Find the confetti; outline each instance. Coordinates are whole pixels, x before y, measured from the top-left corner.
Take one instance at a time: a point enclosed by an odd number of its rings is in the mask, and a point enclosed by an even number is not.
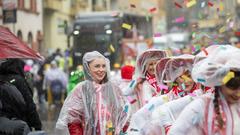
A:
[[[168,102],[169,101],[167,96],[163,96],[163,99],[164,103]]]
[[[132,80],[129,87],[132,88],[134,85],[136,81],[134,80]]]
[[[132,98],[131,96],[127,96],[128,101],[132,104],[136,102],[137,100]]]
[[[115,49],[112,44],[109,46],[111,51],[114,53],[115,51]]]
[[[185,84],[183,82],[181,85],[183,90],[187,89],[186,88]]]
[[[186,81],[188,82],[192,80],[191,79],[185,75],[180,76]]]
[[[155,12],[156,10],[155,6],[154,8],[149,9],[150,12]]]
[[[188,7],[189,8],[196,4],[196,0],[193,0],[189,2],[185,5]]]
[[[222,81],[224,85],[225,84],[231,79],[235,77],[235,76],[234,72],[228,72],[228,73],[223,79]]]
[[[197,81],[200,82],[206,82],[204,79],[200,78],[198,78]]]
[[[137,7],[133,4],[130,4],[131,9],[132,8],[136,8]]]
[[[154,37],[160,37],[161,35],[161,33],[156,33],[155,32]]]
[[[206,54],[204,55],[208,56],[208,52],[207,51],[203,46],[202,51]]]
[[[226,27],[224,26],[219,29],[219,33],[222,33],[226,31]]]
[[[205,7],[205,4],[207,3],[203,2],[201,4],[201,8]]]
[[[208,1],[208,6],[209,6],[213,7],[213,3],[209,2]]]
[[[168,86],[161,84],[159,86],[161,90],[165,90],[163,89],[168,90]]]
[[[189,93],[188,95],[192,97],[196,97],[197,95],[193,93]]]
[[[150,111],[152,111],[154,107],[154,104],[153,104],[147,109]]]
[[[133,27],[131,25],[124,23],[122,24],[122,28],[124,28],[129,30]]]
[[[175,6],[179,8],[183,8],[182,7],[179,3],[175,2],[174,1]]]
[[[125,106],[124,111],[126,114],[128,111],[128,106]]]
[[[179,17],[175,19],[176,24],[177,23],[181,23],[185,21],[185,18],[183,17]]]

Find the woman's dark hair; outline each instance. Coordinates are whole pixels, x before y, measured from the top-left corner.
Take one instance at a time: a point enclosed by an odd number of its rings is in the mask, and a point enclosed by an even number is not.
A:
[[[218,125],[217,126],[221,129],[222,129],[225,123],[224,122],[220,112],[219,97],[219,93],[220,87],[215,87],[215,91],[213,103],[214,105],[214,109],[216,116],[217,123]]]
[[[239,88],[240,88],[240,71],[231,71],[234,72],[235,76],[236,77],[232,78],[225,84],[226,86],[227,87],[233,90],[235,90]]]

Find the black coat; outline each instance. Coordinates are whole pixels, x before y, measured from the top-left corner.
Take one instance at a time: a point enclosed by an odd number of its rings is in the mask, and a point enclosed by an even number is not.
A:
[[[6,81],[7,81],[16,86],[17,89],[19,90],[23,97],[25,102],[26,102],[26,110],[25,114],[26,120],[25,120],[29,126],[29,127],[33,127],[37,130],[40,130],[42,127],[42,125],[38,114],[36,110],[36,106],[34,102],[33,103],[33,98],[32,91],[29,86],[26,80],[25,79],[24,71],[23,70],[24,66],[24,62],[19,59],[10,59],[0,65],[0,79]]]
[[[0,111],[0,117],[6,117],[10,119],[14,118],[22,120],[24,120],[27,118],[22,116],[25,116],[26,108],[26,104],[22,95],[17,88],[13,85],[7,82],[4,82],[0,80],[0,100],[1,104]]]

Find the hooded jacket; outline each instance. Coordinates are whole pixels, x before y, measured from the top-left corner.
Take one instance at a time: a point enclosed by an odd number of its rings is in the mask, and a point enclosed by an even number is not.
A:
[[[0,65],[0,79],[11,83],[12,84],[16,86],[16,87],[22,95],[26,104],[26,111],[23,115],[22,118],[26,117],[24,121],[26,121],[29,126],[29,127],[33,127],[37,130],[41,130],[42,126],[39,116],[36,110],[36,106],[34,102],[33,101],[33,96],[32,91],[27,82],[25,79],[24,70],[23,71],[24,63],[22,60],[18,59],[8,59],[8,60]]]

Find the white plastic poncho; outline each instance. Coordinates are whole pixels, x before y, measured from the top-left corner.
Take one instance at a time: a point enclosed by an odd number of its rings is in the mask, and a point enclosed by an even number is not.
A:
[[[225,84],[222,81],[223,79],[230,70],[240,71],[240,63],[239,59],[240,55],[240,49],[227,45],[223,45],[223,46],[216,48],[213,52],[209,54],[207,58],[197,62],[194,66],[192,72],[192,76],[194,80],[199,82],[206,86],[214,87],[215,86],[221,86]],[[204,97],[199,98],[195,100],[186,107],[179,116],[175,123],[173,125],[169,132],[169,135],[174,135],[178,134],[179,135],[198,134],[200,135],[205,134],[212,135],[216,135],[220,134],[218,130],[214,130],[214,123],[216,119],[214,116],[214,106],[212,97],[202,96]],[[234,134],[233,129],[236,129],[234,124],[236,120],[234,119],[230,110],[231,105],[229,105],[224,97],[220,91],[220,96],[219,101],[222,106],[222,110],[224,111],[226,120],[226,125],[222,134]],[[232,111],[239,110],[236,106]],[[237,105],[240,105],[238,102]]]
[[[144,51],[142,54],[137,57],[136,69],[135,71],[134,78],[145,78],[146,73],[147,69],[147,62],[151,60],[159,60],[163,58],[167,57],[167,55],[166,51],[157,49],[151,49]]]
[[[179,56],[167,58],[160,60],[161,61],[157,63],[156,70],[157,81],[159,84],[163,84],[165,78],[168,81],[174,82],[175,81],[177,77],[181,76],[185,71],[189,71],[191,72],[193,66],[194,56],[192,55],[184,54]],[[165,67],[162,67],[163,66]]]
[[[213,52],[210,54],[209,54],[207,58],[196,63],[195,64],[193,69],[192,70],[192,77],[195,82],[198,82],[204,85],[205,86],[211,87],[216,86],[220,86],[224,83],[222,81],[223,79],[230,70],[231,69],[240,70],[240,60],[237,58],[240,58],[240,51],[239,49],[229,45],[222,45],[222,46],[215,48]]]
[[[120,134],[120,131],[125,124],[127,120],[128,112],[128,106],[124,106],[125,103],[121,95],[120,90],[117,86],[113,85],[109,80],[110,66],[108,59],[107,59],[97,51],[92,51],[94,52],[89,52],[85,54],[83,58],[83,62],[84,72],[86,80],[78,84],[74,89],[75,89],[66,99],[60,113],[59,118],[56,124],[56,129],[61,130],[61,134],[68,135],[68,123],[82,123],[84,130],[84,135],[107,135],[108,127],[115,129],[114,135]],[[106,60],[107,72],[107,78],[106,82],[102,84],[98,84],[94,82],[92,76],[89,71],[88,63],[97,58],[103,58]],[[97,133],[97,130],[100,130],[100,132]]]
[[[168,61],[165,67],[164,74],[165,74],[167,79],[171,80],[173,82],[175,81],[177,77],[181,76],[184,72],[189,71],[191,71],[193,63],[194,56],[193,55],[189,55],[185,54],[186,55],[176,56],[178,57],[173,57],[172,59]]]

